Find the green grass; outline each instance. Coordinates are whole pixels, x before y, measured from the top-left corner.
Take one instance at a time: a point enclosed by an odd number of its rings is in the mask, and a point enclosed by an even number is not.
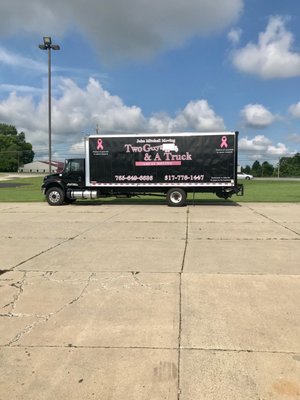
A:
[[[243,182],[244,186],[244,197],[238,197],[234,196],[231,198],[240,202],[300,202],[300,181],[286,181],[280,180],[278,181],[274,180],[267,181],[269,180],[255,180],[247,181]]]
[[[228,201],[245,202],[300,202],[300,181],[267,181],[255,180],[243,182],[245,191],[243,197],[239,196],[234,196]],[[21,178],[5,181],[0,181],[0,183],[13,183],[24,184],[24,186],[5,188],[0,188],[0,202],[40,202],[45,201],[41,191],[42,177],[32,177],[30,178]],[[138,198],[126,199],[120,199],[110,198],[97,200],[97,202],[114,203],[138,203],[147,204],[160,203],[164,204],[166,200],[162,197],[146,196],[142,196]],[[220,202],[225,201],[217,198],[215,194],[199,193],[195,195],[195,202],[199,203],[207,201]],[[193,196],[191,193],[187,199],[193,200]]]
[[[43,179],[43,177],[33,177],[29,178],[19,178],[11,180],[0,181],[0,184],[11,183],[15,183],[25,185],[23,186],[4,188],[0,188],[0,202],[40,202],[44,200],[44,197],[41,191],[41,187]]]

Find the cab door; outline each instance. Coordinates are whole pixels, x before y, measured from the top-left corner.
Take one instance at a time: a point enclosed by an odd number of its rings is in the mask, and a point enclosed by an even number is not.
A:
[[[83,159],[72,159],[68,160],[63,174],[63,178],[68,188],[69,187],[84,187],[85,185],[85,160]]]

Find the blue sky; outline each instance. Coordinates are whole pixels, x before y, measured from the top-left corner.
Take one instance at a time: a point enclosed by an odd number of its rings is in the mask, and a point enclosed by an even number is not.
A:
[[[275,164],[281,156],[290,155],[300,151],[300,10],[296,0],[184,0],[109,0],[52,0],[50,4],[42,0],[11,0],[0,3],[0,122],[12,124],[26,133],[26,138],[33,144],[37,158],[46,157],[48,144],[47,117],[47,53],[37,48],[44,36],[51,35],[53,42],[61,45],[61,50],[52,53],[52,102],[53,148],[54,158],[59,159],[82,152],[82,137],[94,132],[98,124],[100,131],[155,132],[240,130],[240,164],[251,163],[256,159],[267,160]]]

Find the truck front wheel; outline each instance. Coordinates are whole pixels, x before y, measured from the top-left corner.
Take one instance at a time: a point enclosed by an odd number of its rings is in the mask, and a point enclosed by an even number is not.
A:
[[[58,187],[54,187],[49,189],[46,191],[46,199],[49,205],[54,206],[58,206],[63,204],[64,200],[64,193],[62,189]]]
[[[166,196],[167,200],[167,204],[172,207],[180,207],[186,204],[186,193],[183,189],[179,188],[173,188],[168,191]]]

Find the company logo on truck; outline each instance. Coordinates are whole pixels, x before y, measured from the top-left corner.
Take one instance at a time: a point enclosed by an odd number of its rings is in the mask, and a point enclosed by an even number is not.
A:
[[[220,138],[216,144],[217,144],[216,151],[217,154],[233,154],[234,150],[233,146],[232,139],[230,136],[224,135],[222,136],[220,136]]]
[[[107,156],[109,155],[109,151],[108,150],[104,150],[104,142],[102,138],[98,138],[94,143],[92,152],[93,156]]]
[[[183,154],[175,154],[171,152],[179,153],[179,149],[175,142],[175,139],[170,139],[158,138],[156,139],[139,139],[135,145],[129,144],[125,144],[124,147],[126,153],[144,153],[144,157],[143,161],[136,161],[135,164],[137,166],[160,166],[181,165],[182,161],[192,161],[192,155],[190,152],[186,152]]]
[[[97,150],[104,150],[103,143],[103,141],[100,137],[97,142]]]
[[[227,137],[228,136],[222,136],[220,147],[221,148],[228,148]]]

